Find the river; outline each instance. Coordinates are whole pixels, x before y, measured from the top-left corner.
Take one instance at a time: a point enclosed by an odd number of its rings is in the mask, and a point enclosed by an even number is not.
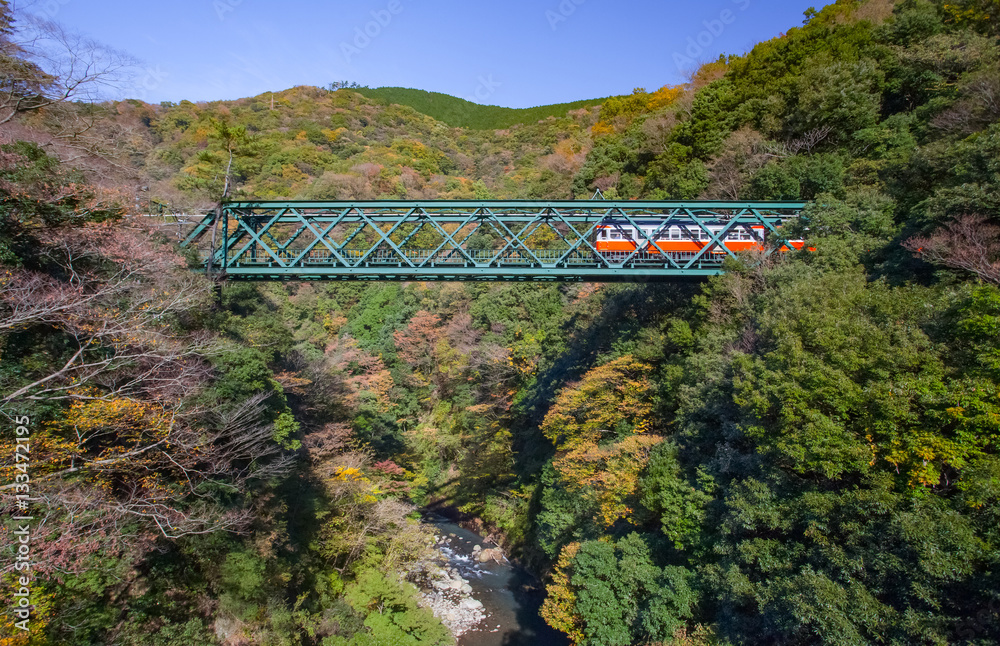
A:
[[[544,599],[544,593],[539,582],[522,568],[507,562],[499,563],[494,562],[480,563],[473,555],[474,546],[490,547],[482,537],[434,514],[426,519],[434,526],[439,534],[452,539],[449,544],[439,548],[441,552],[472,588],[472,597],[483,603],[487,616],[476,629],[463,635],[458,639],[458,646],[569,646],[569,641],[566,635],[549,627],[538,613]]]

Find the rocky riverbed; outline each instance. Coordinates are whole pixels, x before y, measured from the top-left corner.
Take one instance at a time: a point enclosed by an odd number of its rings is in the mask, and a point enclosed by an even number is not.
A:
[[[568,644],[566,636],[548,627],[538,614],[543,597],[536,582],[522,569],[510,563],[499,549],[480,536],[440,517],[430,516],[425,521],[434,525],[438,533],[434,558],[422,564],[412,578],[421,590],[422,603],[431,609],[456,636],[459,646],[534,646],[540,644],[556,646]]]
[[[453,543],[456,539],[455,534],[438,536],[436,544],[436,556],[434,560],[423,564],[417,575],[418,584],[421,589],[422,603],[433,611],[452,632],[458,638],[478,626],[486,617],[484,604],[473,597],[473,589],[467,576],[474,565],[473,558],[462,559],[454,550]]]

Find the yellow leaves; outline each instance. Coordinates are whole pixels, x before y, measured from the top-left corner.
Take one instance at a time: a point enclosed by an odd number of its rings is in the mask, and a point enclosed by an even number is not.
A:
[[[950,407],[946,409],[946,413],[952,418],[956,420],[960,420],[963,419],[965,410],[962,406],[956,406],[954,407]]]
[[[991,16],[988,12],[973,5],[967,8],[964,6],[952,4],[945,4],[942,8],[946,14],[951,17],[945,21],[960,24],[971,22],[977,22],[981,23],[990,22]]]
[[[561,551],[552,575],[552,581],[547,587],[547,596],[540,613],[549,625],[567,634],[572,642],[578,644],[584,641],[585,637],[583,621],[576,611],[576,595],[570,583],[570,571],[572,561],[580,549],[581,543],[575,542],[567,545]]]
[[[344,482],[367,481],[359,468],[353,467],[338,467],[333,474],[333,479]]]
[[[347,324],[348,319],[338,313],[331,313],[324,315],[322,323],[324,328],[331,337],[336,336],[343,326]]]
[[[670,86],[666,85],[655,92],[649,94],[647,104],[647,110],[652,111],[671,105],[685,92],[683,86]]]
[[[170,417],[161,407],[152,404],[125,399],[102,400],[102,399],[73,402],[63,421],[54,423],[58,426],[67,426],[84,435],[103,429],[113,430],[120,436],[124,435],[143,434],[147,435],[164,433],[169,429]]]
[[[654,435],[632,435],[615,444],[599,446],[595,443],[582,444],[553,461],[553,465],[567,489],[576,492],[596,505],[599,511],[596,520],[606,528],[620,519],[629,517],[633,510],[628,503],[638,492],[639,475],[648,462],[651,449],[662,441],[662,437]]]
[[[956,443],[935,433],[914,431],[906,436],[905,440],[895,439],[887,448],[884,459],[894,468],[897,473],[908,472],[910,487],[939,485],[941,477],[941,468],[945,463],[959,468],[965,461],[966,457]]]
[[[591,129],[591,135],[595,138],[606,136],[614,134],[615,130],[613,125],[601,121],[597,121]]]
[[[68,466],[77,452],[77,442],[69,441],[51,433],[46,428],[32,434],[30,443],[31,473],[32,478],[40,477],[50,472],[59,470]],[[22,473],[17,468],[15,460],[16,440],[13,434],[5,435],[0,440],[0,476],[0,483],[5,484],[13,483],[17,474]]]
[[[670,106],[687,91],[684,86],[665,86],[650,94],[643,88],[636,88],[631,95],[622,97],[609,97],[602,106],[599,120],[591,129],[592,136],[596,138],[612,134],[616,131],[616,127],[622,129],[641,115]]]
[[[10,610],[5,610],[0,617],[0,646],[40,646],[51,643],[45,636],[45,628],[51,621],[55,595],[46,591],[37,579],[32,581],[30,588],[31,619],[27,622],[31,630],[25,631],[16,627],[16,622],[22,621]],[[21,573],[13,572],[4,577],[0,584],[4,590],[0,597],[0,601],[6,609],[15,608],[13,593],[20,588],[18,581]]]
[[[308,175],[301,170],[296,166],[292,164],[286,164],[281,167],[280,177],[285,180],[292,182],[292,183],[305,181],[310,179]]]
[[[651,370],[650,366],[636,360],[630,354],[586,372],[581,381],[562,390],[541,425],[542,432],[561,450],[569,450],[583,444],[594,443],[632,432],[646,433],[652,426],[649,419],[653,410],[653,387],[647,376]]]
[[[334,143],[343,135],[348,132],[348,129],[344,127],[339,127],[334,130],[327,129],[323,129],[321,132],[327,139],[330,143]]]

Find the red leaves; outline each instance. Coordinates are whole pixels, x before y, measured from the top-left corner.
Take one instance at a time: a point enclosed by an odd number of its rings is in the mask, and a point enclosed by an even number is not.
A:
[[[379,471],[387,475],[401,477],[405,475],[405,470],[401,467],[391,460],[386,460],[384,461],[375,463],[372,467],[374,470]]]

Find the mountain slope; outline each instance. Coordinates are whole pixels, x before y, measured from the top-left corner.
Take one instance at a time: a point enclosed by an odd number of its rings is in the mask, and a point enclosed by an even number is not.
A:
[[[415,89],[396,87],[382,87],[380,88],[360,88],[353,90],[366,97],[382,103],[405,105],[453,127],[476,129],[501,129],[520,124],[527,125],[549,117],[564,117],[569,111],[596,106],[604,102],[604,98],[585,100],[520,109],[503,107],[492,105],[482,105],[446,94]]]

